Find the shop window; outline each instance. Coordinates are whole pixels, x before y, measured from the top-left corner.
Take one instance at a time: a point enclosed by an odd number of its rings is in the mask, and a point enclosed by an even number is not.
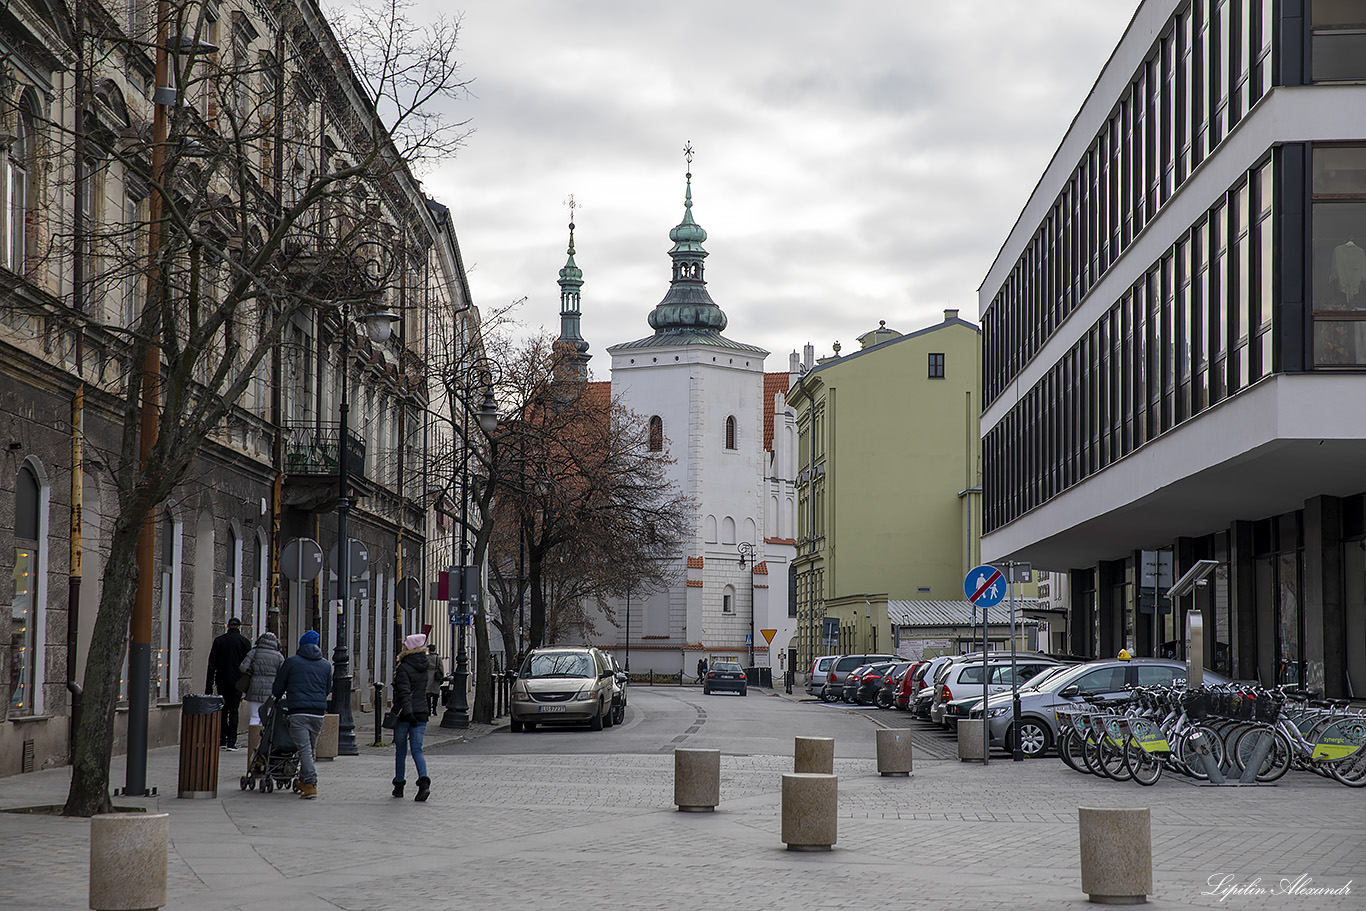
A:
[[[11,605],[10,682],[9,716],[25,716],[37,714],[38,676],[38,616],[40,605],[38,579],[39,567],[41,488],[37,476],[26,464],[19,470],[16,486],[13,584],[14,593]]]

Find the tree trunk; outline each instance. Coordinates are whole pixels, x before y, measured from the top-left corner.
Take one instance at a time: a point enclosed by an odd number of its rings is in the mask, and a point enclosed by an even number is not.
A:
[[[89,651],[84,679],[83,714],[72,754],[72,779],[63,815],[85,817],[113,811],[109,790],[109,771],[114,735],[114,720],[120,674],[127,649],[130,619],[138,581],[136,551],[140,527],[116,524],[109,554],[104,570],[102,591]]]
[[[487,607],[479,611],[474,622],[476,646],[475,679],[475,693],[472,720],[479,723],[492,723],[494,702],[492,687],[491,656],[490,640],[487,625]]]
[[[530,613],[529,648],[537,648],[546,644],[544,640],[546,624],[544,593],[542,587],[540,552],[536,552],[531,558],[528,573],[528,587],[531,598]]]

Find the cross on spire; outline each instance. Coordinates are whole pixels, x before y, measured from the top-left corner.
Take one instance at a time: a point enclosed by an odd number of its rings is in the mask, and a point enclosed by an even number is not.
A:
[[[687,141],[683,150],[684,151],[685,161],[688,167],[688,172],[685,176],[690,179],[691,175],[690,170],[691,163],[694,157],[694,151],[689,140]]]

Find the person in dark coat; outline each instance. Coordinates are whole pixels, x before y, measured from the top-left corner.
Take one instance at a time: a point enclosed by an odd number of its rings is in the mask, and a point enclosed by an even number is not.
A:
[[[229,750],[236,750],[240,703],[242,695],[236,688],[236,683],[240,675],[239,666],[252,647],[251,642],[240,633],[241,620],[233,616],[227,623],[227,631],[213,640],[208,659],[207,680],[204,692],[212,693],[214,684],[225,701],[221,716],[220,747]]]
[[[441,694],[441,686],[445,676],[442,662],[437,652],[437,645],[429,643],[428,648],[429,682],[426,690],[428,702],[429,715],[436,713],[439,698]]]
[[[317,797],[316,748],[332,687],[332,669],[321,653],[318,632],[310,629],[301,636],[296,654],[285,660],[276,675],[271,692],[282,704],[289,717],[289,733],[299,752],[301,799],[312,799]]]
[[[431,787],[422,746],[429,717],[427,694],[429,668],[425,634],[418,633],[405,637],[403,650],[399,653],[393,681],[393,706],[398,716],[393,735],[396,749],[396,770],[393,782],[393,796],[400,799],[404,792],[407,754],[410,748],[418,775],[415,800],[421,802],[427,799]]]
[[[699,682],[703,681],[706,674],[707,664],[705,658],[699,658],[697,666],[697,675]]]

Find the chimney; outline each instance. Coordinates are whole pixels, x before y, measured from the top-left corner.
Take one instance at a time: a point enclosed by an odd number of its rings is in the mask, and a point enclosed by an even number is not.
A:
[[[944,316],[945,322],[954,321],[958,319],[959,309],[944,309]]]
[[[814,347],[811,343],[807,343],[804,347],[802,360],[805,370],[809,371],[814,366]]]
[[[789,374],[795,374],[800,373],[801,361],[800,356],[797,351],[793,350],[789,357]]]

